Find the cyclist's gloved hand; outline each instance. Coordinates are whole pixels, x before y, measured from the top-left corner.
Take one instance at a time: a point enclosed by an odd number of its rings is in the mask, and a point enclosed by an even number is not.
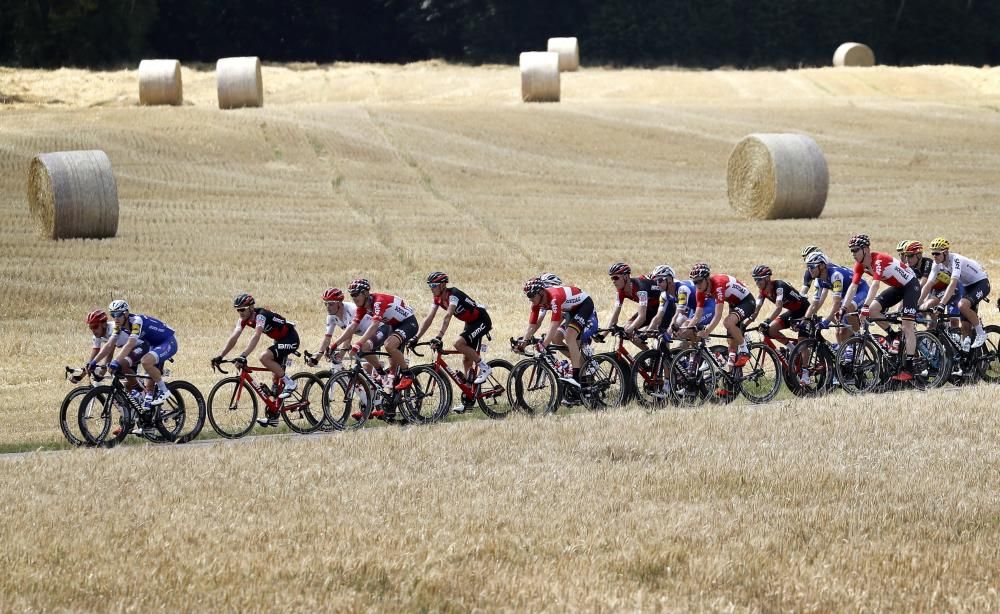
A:
[[[116,359],[111,361],[108,365],[108,370],[113,374],[117,373],[121,368],[120,362]]]
[[[829,328],[831,323],[829,319],[823,319],[818,323],[819,328],[824,330]]]
[[[307,354],[304,359],[304,361],[308,366],[312,367],[316,367],[319,362],[319,355],[315,355]]]
[[[946,311],[947,307],[944,305],[938,304],[940,305],[938,305],[934,307],[934,311],[939,314],[944,314]]]
[[[859,315],[862,317],[868,318],[870,314],[870,307],[866,306],[862,306],[859,310]]]
[[[90,360],[86,365],[84,369],[88,373],[94,373],[95,370],[97,366],[97,362],[94,360]]]
[[[430,347],[435,351],[440,351],[443,347],[443,342],[441,337],[434,337],[429,343]]]
[[[762,327],[767,328],[769,328],[772,322],[772,321],[769,317],[762,322]]]
[[[222,361],[223,363],[224,357],[220,355],[211,359],[210,363],[213,369],[217,369],[221,365]]]
[[[351,353],[356,354],[360,354],[362,350],[362,346],[358,343],[351,346]]]
[[[538,341],[535,345],[535,348],[538,353],[545,353],[546,351],[546,347],[542,341]]]
[[[241,368],[245,367],[247,364],[247,358],[241,355],[234,358],[232,362],[236,365]]]

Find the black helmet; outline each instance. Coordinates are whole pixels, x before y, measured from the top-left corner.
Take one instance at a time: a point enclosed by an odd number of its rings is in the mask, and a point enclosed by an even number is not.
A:
[[[255,300],[253,296],[247,293],[241,293],[236,296],[233,301],[233,307],[237,309],[245,308],[253,306],[255,304]]]

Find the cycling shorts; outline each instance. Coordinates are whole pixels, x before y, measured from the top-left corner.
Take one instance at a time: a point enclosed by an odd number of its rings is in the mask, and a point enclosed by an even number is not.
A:
[[[582,333],[587,327],[591,316],[594,312],[594,304],[592,298],[588,296],[574,311],[563,311],[563,324],[576,329],[578,333]]]
[[[803,319],[808,309],[808,304],[803,303],[797,310],[787,310],[778,316],[778,319],[781,323],[783,327],[787,327],[791,325],[791,321]]]
[[[133,372],[139,365],[142,357],[149,351],[149,345],[141,340],[125,358],[125,362],[130,366]]]
[[[990,292],[990,286],[988,277],[969,285],[964,286],[964,299],[969,301],[973,311],[977,311],[979,303],[984,299],[988,297]]]
[[[288,331],[282,338],[276,340],[268,349],[278,364],[284,367],[290,354],[298,350],[300,342],[296,329],[293,327],[289,326]]]
[[[951,317],[960,317],[959,302],[964,296],[963,292],[964,288],[961,286],[957,286],[957,290],[953,294],[946,307],[947,307],[946,314]],[[933,295],[940,301],[944,294],[945,289],[933,291]]]
[[[491,319],[485,310],[480,309],[479,315],[475,320],[466,323],[465,328],[459,336],[466,341],[468,345],[478,351],[480,347],[482,340],[492,329]]]
[[[389,336],[394,335],[400,339],[401,345],[415,336],[419,328],[417,321],[415,316],[412,315],[396,324],[381,324],[373,341],[373,350],[379,350]]]
[[[902,287],[889,287],[878,295],[876,299],[884,312],[902,301],[903,306],[901,312],[903,320],[914,320],[916,317],[920,294],[920,285],[918,280],[915,278]]]
[[[740,303],[730,306],[730,314],[737,314],[741,320],[745,319],[753,315],[756,309],[756,302],[752,294],[747,295]]]
[[[166,361],[174,356],[178,350],[178,346],[175,335],[154,346],[150,346],[147,353],[153,355],[157,364],[156,365],[159,370],[162,370]]]

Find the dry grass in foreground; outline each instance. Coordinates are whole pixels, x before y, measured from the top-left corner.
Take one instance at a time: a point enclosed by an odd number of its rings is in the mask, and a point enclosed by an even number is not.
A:
[[[951,393],[829,399],[746,409],[723,408],[654,414],[632,411],[569,418],[477,423],[312,438],[264,439],[232,445],[156,447],[34,455],[0,462],[3,509],[0,591],[8,609],[126,610],[313,609],[363,610],[576,609],[984,610],[1000,606],[996,591],[1000,536],[996,387],[984,386]]]

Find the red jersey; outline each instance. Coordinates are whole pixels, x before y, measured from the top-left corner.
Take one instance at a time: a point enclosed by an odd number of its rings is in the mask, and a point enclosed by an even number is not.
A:
[[[915,279],[914,271],[903,265],[900,261],[885,253],[871,252],[871,267],[866,267],[860,262],[856,263],[853,270],[852,284],[856,284],[860,282],[864,273],[868,273],[876,281],[883,281],[893,287],[900,288],[905,286],[911,281]]]
[[[446,310],[453,304],[455,307],[454,316],[461,321],[466,322],[474,322],[479,318],[483,310],[479,304],[462,291],[456,288],[448,288],[438,297],[434,297],[433,304]]]
[[[391,325],[396,325],[414,315],[411,307],[407,306],[404,300],[397,296],[386,294],[370,294],[372,305],[370,311],[366,306],[358,307],[353,323],[360,325],[364,316],[370,313],[373,323],[384,322]]]
[[[737,305],[751,295],[751,291],[741,282],[732,276],[719,274],[720,275],[713,275],[709,277],[709,288],[707,292],[697,291],[696,296],[696,307],[704,307],[706,299],[709,295],[715,300],[717,305],[724,301],[732,305]]]
[[[533,304],[529,324],[536,324],[539,319],[539,314],[543,309],[552,311],[551,321],[561,320],[564,311],[573,312],[590,296],[577,287],[562,286],[542,290],[544,300],[539,304]]]

